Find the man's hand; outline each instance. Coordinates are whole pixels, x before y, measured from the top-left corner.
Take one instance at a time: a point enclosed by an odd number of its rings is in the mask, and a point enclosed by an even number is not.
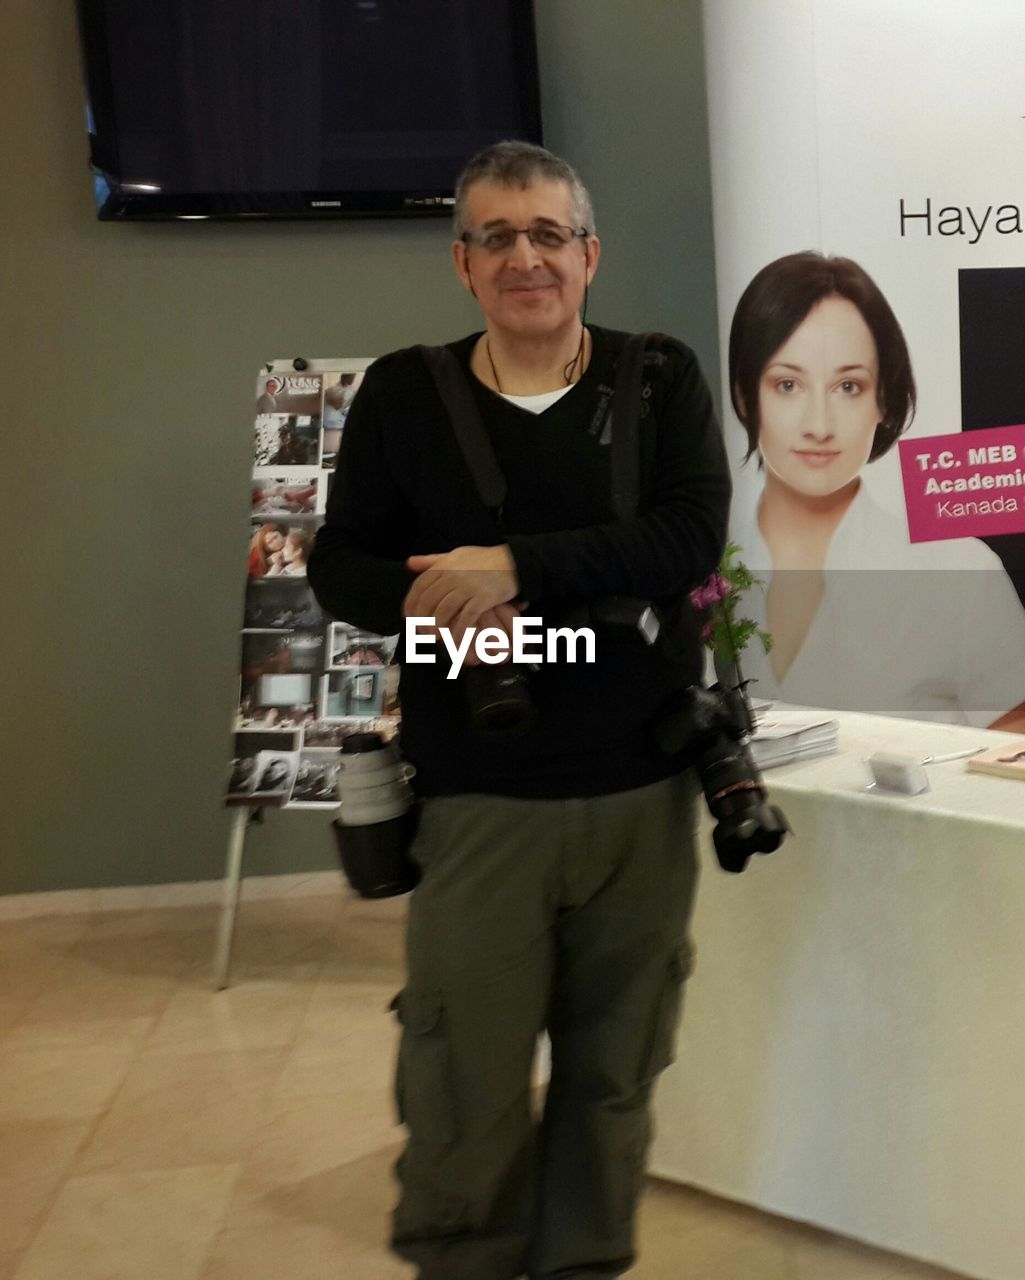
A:
[[[524,605],[511,603],[502,604],[480,616],[475,625],[478,633],[485,628],[496,627],[504,631],[512,643],[513,635],[513,619],[521,615]],[[463,663],[464,668],[483,665],[476,652],[475,647],[471,646],[468,650]]]
[[[412,556],[406,560],[407,567],[419,575],[407,594],[403,607],[404,616],[434,617],[437,627],[448,627],[457,644],[467,628],[477,626],[482,616],[512,600],[517,595],[518,587],[514,561],[507,545],[491,547],[464,546],[442,554]]]

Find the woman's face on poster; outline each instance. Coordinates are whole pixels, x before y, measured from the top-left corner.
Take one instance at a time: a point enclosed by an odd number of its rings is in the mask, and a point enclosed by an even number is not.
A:
[[[879,360],[873,335],[855,304],[835,294],[818,302],[766,365],[759,383],[759,450],[767,470],[785,486],[803,495],[825,497],[845,487],[856,477],[869,458],[881,414],[878,401]]]

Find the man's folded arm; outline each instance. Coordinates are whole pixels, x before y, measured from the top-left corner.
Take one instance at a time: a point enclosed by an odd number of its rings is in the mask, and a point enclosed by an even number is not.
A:
[[[352,404],[342,436],[336,472],[323,526],[319,529],[308,567],[308,579],[319,603],[331,616],[377,634],[393,635],[402,629],[402,603],[416,575],[405,566],[409,504],[398,485],[388,459],[382,433],[366,383]]]

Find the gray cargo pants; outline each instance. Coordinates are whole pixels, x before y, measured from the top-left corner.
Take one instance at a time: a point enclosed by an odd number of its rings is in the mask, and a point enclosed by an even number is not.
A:
[[[525,1273],[538,1279],[618,1276],[634,1263],[634,1218],[651,1131],[648,1103],[653,1078],[672,1060],[682,984],[691,966],[687,930],[696,881],[695,783],[690,772],[638,790],[585,799],[532,801],[474,794],[427,799],[413,852],[424,876],[412,899],[407,940],[408,983],[395,1002],[402,1029],[396,1086],[398,1108],[410,1138],[397,1166],[402,1194],[393,1218],[393,1248],[420,1267],[420,1280],[511,1280]],[[547,1027],[552,1042],[552,1072],[540,1126],[532,1120],[530,1076],[538,1033]]]

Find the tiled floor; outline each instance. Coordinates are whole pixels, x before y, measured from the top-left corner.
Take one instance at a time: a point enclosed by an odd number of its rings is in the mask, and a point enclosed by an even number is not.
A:
[[[389,1256],[382,1244],[391,1197],[390,1167],[400,1146],[388,1094],[395,1030],[384,1009],[400,983],[402,903],[365,904],[338,895],[245,902],[239,914],[231,989],[216,994],[208,985],[216,912],[207,906],[0,922],[0,1280],[408,1280],[411,1270]],[[939,1280],[950,1275],[668,1184],[651,1183],[642,1202],[640,1280]]]

